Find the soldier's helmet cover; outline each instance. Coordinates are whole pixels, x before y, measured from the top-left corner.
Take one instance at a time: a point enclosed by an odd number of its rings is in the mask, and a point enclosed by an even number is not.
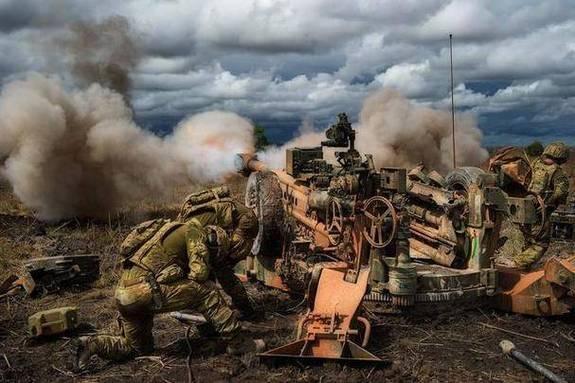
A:
[[[213,249],[217,249],[219,254],[225,254],[229,251],[231,246],[231,242],[230,238],[227,233],[221,226],[210,225],[206,227],[208,234],[208,243],[209,247]]]
[[[567,146],[562,142],[555,142],[546,146],[544,150],[543,155],[550,157],[553,159],[563,162],[567,160],[569,156],[569,150]]]

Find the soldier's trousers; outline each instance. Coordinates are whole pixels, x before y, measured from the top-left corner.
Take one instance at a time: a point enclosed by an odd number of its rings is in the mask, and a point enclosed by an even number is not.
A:
[[[514,256],[513,259],[520,268],[527,268],[543,257],[549,246],[551,226],[548,218],[549,218],[551,211],[549,211],[546,216],[547,217],[541,234],[538,238],[527,238],[528,246],[520,253]]]
[[[223,335],[233,335],[240,329],[240,324],[217,290],[191,280],[182,280],[169,284],[160,284],[163,300],[162,307],[158,309],[154,308],[153,298],[149,284],[144,282],[130,286],[124,287],[121,280],[116,292],[116,299],[121,317],[123,332],[122,336],[98,335],[89,339],[88,346],[91,352],[105,359],[116,360],[125,360],[139,354],[150,353],[154,347],[152,331],[154,314],[187,309],[192,309],[203,314],[216,331]]]
[[[513,259],[518,266],[522,268],[527,268],[542,258],[548,247],[548,244],[544,243],[536,243],[530,245],[524,250],[520,253],[514,256]]]
[[[217,280],[226,294],[229,295],[232,300],[233,305],[244,315],[252,315],[254,310],[252,303],[244,286],[236,275],[231,267],[223,266],[214,268],[214,273]]]

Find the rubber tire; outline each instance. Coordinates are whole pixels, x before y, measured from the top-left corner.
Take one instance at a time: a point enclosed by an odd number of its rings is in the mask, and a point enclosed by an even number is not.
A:
[[[485,173],[485,171],[477,167],[460,167],[450,172],[445,178],[445,184],[447,189],[452,191],[457,190],[461,190],[468,191],[470,185],[477,182],[479,177]]]
[[[270,254],[270,252],[276,252],[280,255],[283,242],[283,236],[285,213],[283,205],[281,187],[278,178],[273,172],[267,171],[255,172],[250,175],[247,182],[245,199],[246,205],[254,210],[259,222],[259,230],[252,249],[252,255],[265,254]]]

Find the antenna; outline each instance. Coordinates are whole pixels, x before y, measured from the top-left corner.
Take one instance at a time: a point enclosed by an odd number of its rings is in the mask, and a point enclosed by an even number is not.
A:
[[[454,107],[454,96],[453,73],[453,66],[452,43],[452,35],[450,32],[449,36],[450,56],[450,64],[451,86],[451,104],[452,126],[452,143],[453,165],[454,170],[457,166],[456,159],[456,147],[455,130]]]

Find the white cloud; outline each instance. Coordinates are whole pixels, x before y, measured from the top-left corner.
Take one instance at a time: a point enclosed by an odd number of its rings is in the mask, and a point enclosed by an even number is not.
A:
[[[422,97],[428,94],[431,90],[429,86],[431,85],[426,79],[430,71],[430,65],[429,61],[425,61],[417,64],[412,64],[404,63],[392,66],[383,73],[377,76],[376,79],[382,86],[395,88],[409,97]]]
[[[376,88],[387,85],[398,89],[417,102],[443,107],[449,106],[449,64],[448,33],[454,33],[455,96],[458,107],[473,111],[480,116],[530,109],[539,117],[527,118],[528,129],[539,129],[540,124],[575,116],[575,8],[570,0],[510,0],[488,1],[460,0],[353,0],[336,2],[327,0],[278,0],[158,1],[148,0],[83,2],[56,0],[49,5],[41,0],[0,1],[0,74],[4,82],[27,71],[34,70],[64,73],[65,69],[56,50],[48,43],[51,37],[65,29],[66,24],[81,20],[100,20],[116,13],[127,17],[138,34],[143,52],[142,60],[134,74],[133,105],[137,114],[143,117],[179,116],[216,108],[225,108],[250,117],[294,121],[305,117],[325,121],[341,110],[356,114],[363,97]],[[501,132],[501,137],[511,137],[512,133]]]
[[[422,38],[440,38],[452,33],[464,39],[484,39],[492,35],[499,27],[498,20],[493,14],[490,9],[486,8],[486,3],[472,0],[456,0],[449,3],[437,13],[432,16],[420,27],[418,32]]]

